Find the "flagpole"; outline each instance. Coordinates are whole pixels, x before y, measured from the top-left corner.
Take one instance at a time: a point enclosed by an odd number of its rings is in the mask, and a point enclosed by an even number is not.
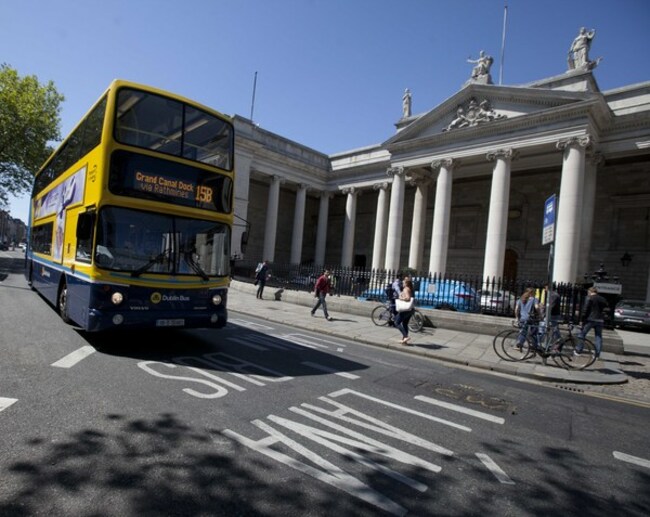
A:
[[[501,85],[503,80],[503,69],[504,61],[505,43],[506,35],[507,13],[507,3],[504,2],[504,14],[503,21],[502,42],[501,53],[500,64],[499,81],[499,85]]]
[[[254,79],[252,97],[250,116],[251,123],[252,121],[253,123],[253,119],[254,107],[256,90],[257,74],[257,70],[254,75]]]

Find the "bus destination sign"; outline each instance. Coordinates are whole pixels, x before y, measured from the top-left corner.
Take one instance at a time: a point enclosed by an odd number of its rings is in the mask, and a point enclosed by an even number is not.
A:
[[[139,191],[152,193],[160,196],[185,199],[202,203],[211,203],[213,199],[213,191],[212,187],[204,185],[196,185],[196,183],[188,179],[183,180],[160,174],[153,174],[140,171],[135,171],[134,188]]]
[[[233,182],[227,175],[161,159],[119,150],[112,154],[109,178],[109,189],[114,194],[168,203],[224,213],[231,213]]]

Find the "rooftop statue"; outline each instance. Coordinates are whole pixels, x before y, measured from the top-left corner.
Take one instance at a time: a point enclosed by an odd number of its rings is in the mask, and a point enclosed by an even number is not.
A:
[[[403,95],[402,100],[403,118],[407,118],[411,116],[411,106],[412,96],[410,90],[406,88]]]
[[[494,59],[481,50],[478,59],[474,60],[468,57],[467,62],[475,65],[472,70],[470,81],[475,81],[487,84],[492,84],[490,73],[490,69]]]
[[[590,61],[588,55],[591,45],[591,43],[595,35],[595,29],[588,31],[583,26],[579,32],[578,36],[574,39],[568,52],[568,62],[569,70],[584,68],[591,69],[598,65],[598,64],[602,58],[599,58],[595,61]]]

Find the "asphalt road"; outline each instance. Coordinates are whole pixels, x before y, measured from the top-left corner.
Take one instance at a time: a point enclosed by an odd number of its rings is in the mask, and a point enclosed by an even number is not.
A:
[[[648,409],[456,368],[405,355],[259,320],[250,314],[232,313],[229,325],[220,331],[175,331],[96,335],[83,334],[64,324],[51,307],[5,262],[0,296],[0,515],[142,516],[147,515],[518,515],[649,515],[650,446],[647,439]]]

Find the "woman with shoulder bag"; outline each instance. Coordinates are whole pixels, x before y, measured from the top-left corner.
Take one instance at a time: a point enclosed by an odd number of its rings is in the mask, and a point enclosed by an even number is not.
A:
[[[404,279],[404,286],[396,303],[397,315],[395,321],[395,325],[400,331],[403,337],[401,341],[401,345],[408,345],[410,341],[410,337],[408,335],[408,323],[414,312],[414,297],[413,284],[410,278]]]

